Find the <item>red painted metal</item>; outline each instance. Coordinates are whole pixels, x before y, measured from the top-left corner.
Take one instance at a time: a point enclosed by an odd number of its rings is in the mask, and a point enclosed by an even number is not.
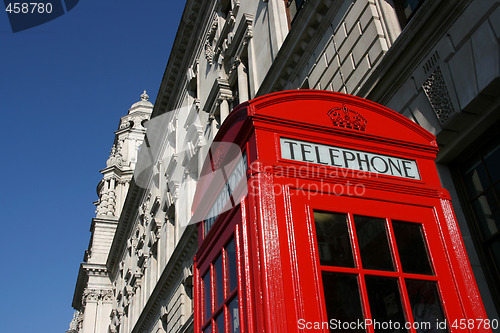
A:
[[[476,323],[474,329],[461,330],[450,326],[456,319],[477,320],[487,318],[472,272],[447,192],[441,186],[434,161],[438,150],[434,136],[403,116],[375,103],[348,95],[314,90],[298,90],[267,95],[239,105],[228,117],[213,142],[230,142],[238,145],[247,157],[247,173],[239,186],[248,186],[248,192],[234,207],[227,203],[228,210],[220,214],[209,231],[205,235],[202,222],[199,227],[199,249],[195,258],[195,332],[207,332],[210,325],[215,333],[216,313],[226,311],[225,327],[229,329],[231,314],[223,304],[222,309],[212,304],[213,315],[209,320],[202,315],[204,306],[202,277],[210,270],[228,240],[234,237],[237,244],[238,289],[227,297],[238,297],[240,332],[296,332],[306,330],[298,326],[299,320],[310,323],[328,322],[321,272],[351,273],[357,277],[364,319],[372,317],[365,280],[366,276],[390,277],[397,279],[406,320],[411,323],[414,319],[404,279],[435,281],[450,332],[492,332]],[[320,266],[313,210],[329,211],[347,214],[350,239],[356,267]],[[365,215],[384,218],[395,271],[363,269],[358,238],[353,220],[353,215]],[[434,275],[426,275],[403,272],[392,225],[394,219],[421,224]],[[204,216],[213,203],[215,185],[205,178],[198,186],[194,201],[197,216]],[[207,162],[203,171],[210,174],[213,163]],[[370,172],[357,170],[355,161],[359,167],[370,168]],[[320,151],[331,154],[327,161]],[[373,327],[367,327],[367,332],[373,332]],[[325,327],[317,331],[329,332]]]

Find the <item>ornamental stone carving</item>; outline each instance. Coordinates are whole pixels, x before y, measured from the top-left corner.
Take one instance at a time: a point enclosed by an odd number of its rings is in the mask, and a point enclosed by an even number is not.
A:
[[[101,289],[85,289],[83,293],[83,295],[82,302],[84,306],[88,303],[93,303],[101,301],[108,303],[112,303],[114,301],[114,297],[113,290],[111,289],[99,290]]]
[[[67,332],[80,332],[81,328],[82,328],[83,318],[83,313],[77,310],[77,311],[74,312],[72,322],[71,320],[70,326],[70,330]]]
[[[439,66],[438,66],[427,79],[423,84],[422,87],[435,113],[441,124],[444,124],[447,120],[451,118],[455,112],[448,90],[444,77]]]
[[[213,60],[215,53],[211,44],[208,40],[206,43],[205,41],[205,56],[207,60],[210,65],[213,63]]]
[[[118,144],[113,144],[112,148],[110,152],[110,155],[106,163],[107,167],[114,166],[118,166],[116,167],[122,168],[124,163],[123,161],[122,150],[122,145],[120,141],[119,140]]]
[[[219,18],[217,14],[214,14],[213,18],[212,19],[212,24],[207,34],[204,48],[205,50],[205,57],[210,65],[212,64],[215,53],[213,45],[215,41],[216,32],[217,32]]]
[[[89,302],[97,302],[99,298],[99,291],[95,289],[86,289],[83,294],[83,300],[84,304],[88,303]]]
[[[110,290],[105,290],[101,291],[101,297],[103,301],[103,302],[108,303],[112,303],[114,299],[114,297],[113,290],[109,289]]]

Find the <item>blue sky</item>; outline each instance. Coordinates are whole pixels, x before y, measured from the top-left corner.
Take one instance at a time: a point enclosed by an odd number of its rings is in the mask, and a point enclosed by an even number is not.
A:
[[[119,120],[145,89],[154,103],[182,13],[185,1],[104,0],[100,1],[81,1],[72,11],[50,22],[22,32],[12,33],[3,5],[0,15],[0,97],[1,123],[0,138],[2,146],[0,169],[3,180],[0,192],[1,223],[0,258],[0,333],[66,332],[73,313],[71,304],[79,266],[89,242],[91,219],[95,216],[93,203],[97,198],[96,187],[102,175],[97,171],[104,168]]]

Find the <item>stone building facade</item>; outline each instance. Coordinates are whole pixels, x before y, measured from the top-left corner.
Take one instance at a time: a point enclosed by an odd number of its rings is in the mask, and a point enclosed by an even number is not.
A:
[[[78,312],[71,326],[77,332],[193,332],[192,260],[197,248],[196,227],[190,223],[192,201],[200,170],[209,146],[221,124],[234,106],[252,98],[276,91],[295,89],[321,89],[356,95],[384,105],[408,117],[435,135],[440,148],[437,164],[443,186],[450,191],[460,229],[486,310],[491,319],[497,318],[500,310],[500,182],[500,142],[496,129],[500,123],[500,2],[491,0],[413,0],[291,0],[187,0],[186,5],[154,107],[145,98],[122,119],[117,138],[98,190],[97,215],[92,224],[91,244],[80,269],[73,305]],[[138,126],[137,118],[146,120],[151,115],[152,120],[147,125],[148,144],[142,147],[136,161],[135,155],[145,129]]]
[[[76,311],[68,332],[108,332],[109,318],[115,297],[113,283],[110,279],[106,263],[109,252],[132,178],[137,160],[138,148],[143,142],[145,130],[144,123],[149,120],[153,109],[153,104],[148,101],[149,97],[145,91],[141,96],[141,100],[133,104],[126,115],[121,118],[106,166],[101,172],[103,176],[97,187],[98,200],[94,203],[96,207],[96,217],[92,219],[90,230],[91,236],[88,248],[84,255],[84,261],[80,266],[72,305]]]

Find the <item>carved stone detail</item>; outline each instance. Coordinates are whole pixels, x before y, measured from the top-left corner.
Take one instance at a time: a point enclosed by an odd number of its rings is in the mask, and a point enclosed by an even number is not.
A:
[[[104,290],[102,291],[101,292],[101,297],[103,301],[104,302],[108,303],[112,303],[114,299],[113,290]]]
[[[107,303],[111,303],[114,301],[114,297],[113,290],[109,289],[102,290],[96,289],[85,289],[83,293],[83,295],[82,302],[84,306],[88,303],[91,302],[95,302],[102,301]]]
[[[444,124],[447,120],[451,118],[456,111],[453,106],[444,77],[441,71],[440,67],[437,67],[427,79],[423,84],[422,87],[434,111],[441,124]]]
[[[67,332],[80,332],[82,328],[83,320],[83,313],[77,310],[77,311],[74,312],[72,322],[71,320],[70,326],[70,330]]]
[[[247,46],[250,40],[253,36],[253,16],[245,13],[241,19],[231,39],[230,45],[228,46],[227,55],[233,57],[240,56],[243,52],[243,51]]]
[[[215,53],[211,44],[208,40],[205,44],[205,56],[208,61],[209,64],[211,65],[213,62],[213,58],[215,54]]]
[[[215,53],[213,45],[216,38],[215,38],[218,26],[218,23],[219,19],[217,14],[215,14],[212,19],[212,24],[208,32],[207,33],[206,39],[204,47],[205,51],[205,56],[210,65],[211,64],[212,64]]]
[[[232,0],[233,6],[233,11],[236,16],[236,12],[237,13],[240,6],[240,0]]]

